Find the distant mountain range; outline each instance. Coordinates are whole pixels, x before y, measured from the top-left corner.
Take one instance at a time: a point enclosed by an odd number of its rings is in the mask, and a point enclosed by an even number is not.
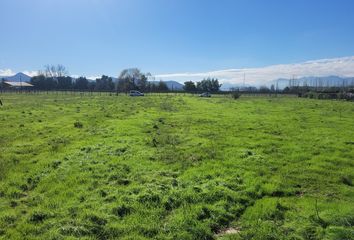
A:
[[[0,76],[0,80],[3,79],[7,80],[5,81],[14,82],[29,82],[31,79],[31,77],[21,72],[18,73],[12,76]]]
[[[310,77],[305,77],[294,79],[285,79],[283,78],[275,80],[270,82],[267,86],[272,85],[276,86],[278,83],[278,89],[282,89],[288,86],[301,86],[322,87],[333,87],[350,86],[354,85],[354,77],[350,77],[328,76],[322,77],[308,76]]]
[[[305,77],[294,79],[288,79],[282,78],[274,80],[269,82],[266,82],[262,85],[270,88],[271,85],[278,86],[279,89],[283,89],[288,86],[297,86],[326,87],[328,86],[331,87],[352,86],[354,86],[354,77],[350,77],[328,76],[322,77],[308,76],[310,77]],[[225,91],[229,90],[233,88],[239,88],[252,87],[248,84],[235,84],[226,82],[221,86],[221,90]]]

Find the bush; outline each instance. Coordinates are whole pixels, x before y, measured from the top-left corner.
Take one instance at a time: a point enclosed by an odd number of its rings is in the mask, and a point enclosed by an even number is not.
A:
[[[232,98],[236,100],[237,99],[241,97],[241,94],[238,92],[232,92],[231,97],[232,95]]]
[[[38,223],[43,222],[47,217],[48,219],[48,215],[47,214],[43,212],[38,211],[36,212],[35,212],[30,216],[29,221],[33,223]]]
[[[83,128],[83,123],[79,122],[81,121],[77,121],[74,123],[74,127],[77,128]]]

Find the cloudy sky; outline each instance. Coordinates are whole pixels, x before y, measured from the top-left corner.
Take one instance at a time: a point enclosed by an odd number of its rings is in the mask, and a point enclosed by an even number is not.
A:
[[[298,78],[308,76],[330,76],[334,75],[344,77],[354,77],[354,56],[348,57],[316,60],[293,64],[284,64],[274,65],[257,68],[230,69],[202,72],[195,72],[173,73],[161,74],[155,75],[155,79],[170,80],[174,80],[182,83],[189,80],[198,81],[204,78],[218,78],[221,82],[225,83],[242,84],[245,78],[245,83],[253,85],[260,85],[265,84],[270,81],[282,78],[290,79],[291,78]],[[8,76],[13,75],[17,73],[10,69],[2,70],[0,68],[0,76]],[[32,76],[38,73],[35,71],[22,71],[26,74]],[[91,79],[94,79],[100,76],[87,76]]]
[[[104,74],[117,77],[123,68],[136,67],[160,77],[182,80],[207,76],[214,76],[226,81],[238,82],[246,73],[246,80],[250,82],[270,79],[276,77],[288,77],[294,74],[299,76],[304,74],[319,75],[333,74],[340,75],[351,75],[350,68],[354,54],[354,0],[298,0],[294,1],[274,0],[46,0],[0,0],[1,17],[0,26],[0,75],[9,75],[14,72],[25,71],[30,74],[48,64],[64,64],[72,75],[97,76]]]
[[[256,68],[231,69],[194,73],[181,73],[161,74],[156,76],[156,78],[166,80],[175,80],[181,82],[189,80],[198,80],[210,77],[217,78],[222,82],[241,84],[245,79],[245,83],[255,85],[259,85],[264,84],[269,81],[275,80],[281,78],[285,78],[287,79],[304,77],[309,76],[332,76],[334,75],[344,77],[354,77],[354,56],[348,57],[316,60],[293,64],[282,64]]]

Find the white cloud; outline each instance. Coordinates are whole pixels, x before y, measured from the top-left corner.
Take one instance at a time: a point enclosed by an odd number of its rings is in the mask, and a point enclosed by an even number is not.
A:
[[[73,78],[86,77],[87,79],[92,80],[96,80],[97,78],[101,78],[102,75],[98,75],[94,76],[95,75],[90,76],[80,75],[75,74],[70,76]]]
[[[0,76],[2,76],[7,77],[16,75],[17,73],[10,69],[0,69]],[[38,75],[38,71],[28,71],[26,70],[21,72],[31,77],[34,76]]]
[[[0,69],[0,76],[11,76],[17,74],[15,73],[10,69]]]
[[[38,71],[29,71],[25,70],[27,71],[23,71],[23,73],[31,77],[36,76],[38,75]]]
[[[156,78],[164,80],[175,80],[181,82],[188,80],[196,81],[208,77],[218,78],[221,82],[226,83],[226,82],[238,84],[243,83],[244,75],[246,79],[246,83],[257,85],[262,84],[280,78],[292,78],[294,75],[296,78],[308,76],[319,76],[317,77],[335,75],[343,77],[354,77],[354,56],[350,57],[347,57],[317,60],[294,64],[283,64],[257,68],[233,69],[195,73],[177,73],[156,75]]]
[[[102,75],[98,75],[96,76],[88,76],[87,79],[94,80],[95,80],[102,77]]]
[[[7,77],[16,75],[19,72],[16,72],[11,69],[0,69],[0,77]],[[31,77],[36,76],[39,74],[39,71],[32,71],[26,70],[21,72]],[[95,76],[88,76],[87,79],[94,80],[97,78],[101,78],[102,75],[97,75]],[[75,75],[71,75],[71,77],[76,78],[83,76],[85,75],[81,75],[73,74]]]
[[[211,77],[218,78],[223,83],[231,83],[238,84],[243,83],[244,75],[246,79],[246,83],[254,85],[266,84],[267,82],[281,78],[291,78],[294,76],[298,78],[306,76],[319,76],[317,77],[335,75],[343,77],[354,77],[354,56],[350,57],[347,57],[309,61],[301,63],[291,64],[285,64],[275,65],[258,68],[232,69],[194,73],[181,73],[161,74],[154,76],[158,79],[167,80],[175,80],[181,82],[188,81],[186,80],[198,81],[204,78]],[[10,69],[0,69],[0,76],[12,76],[17,73]],[[23,71],[26,75],[33,76],[39,73],[36,71]],[[87,76],[88,79],[94,79],[102,77],[101,76]],[[80,75],[72,75],[76,77]]]

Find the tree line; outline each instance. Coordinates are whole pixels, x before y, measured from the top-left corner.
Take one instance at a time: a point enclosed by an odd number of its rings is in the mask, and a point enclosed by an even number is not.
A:
[[[124,69],[116,79],[108,76],[104,75],[94,80],[90,80],[83,76],[76,78],[70,77],[66,68],[62,65],[46,65],[43,70],[41,70],[37,76],[32,77],[30,82],[34,87],[35,89],[42,90],[68,90],[72,89],[77,90],[105,91],[128,92],[132,90],[136,90],[144,92],[162,92],[169,91],[169,89],[165,82],[161,81],[148,81],[153,76],[149,73],[143,73],[137,68]],[[196,83],[189,81],[184,83],[184,91],[191,92],[216,92],[220,91],[221,83],[220,85],[218,79],[212,78],[208,78]]]
[[[104,75],[94,80],[88,79],[83,76],[76,78],[72,78],[69,74],[66,68],[62,65],[46,65],[43,70],[40,70],[38,75],[31,78],[30,83],[34,85],[34,89],[41,90],[72,90],[95,91],[128,92],[132,90],[137,90],[143,92],[166,92],[170,90],[164,81],[150,81],[154,79],[150,73],[143,73],[137,68],[124,69],[117,78],[114,78]],[[321,83],[314,86],[309,85],[306,83],[301,87],[299,83],[295,84],[295,80],[290,80],[293,83],[283,89],[279,89],[277,81],[276,85],[272,84],[270,87],[263,85],[258,87],[250,86],[245,86],[228,89],[231,92],[246,92],[269,93],[290,93],[294,94],[308,92],[325,92],[352,91],[353,87],[353,79],[351,83],[352,84],[343,82],[342,86],[324,86]],[[183,90],[186,92],[207,92],[214,93],[219,92],[222,85],[219,82],[217,78],[207,78],[197,82],[189,81],[184,82]],[[8,88],[4,79],[0,79],[0,89]]]
[[[206,78],[208,79],[203,79],[202,81],[194,83],[195,82],[191,81],[184,82],[184,90],[187,92],[213,92],[211,93],[220,91],[221,83],[220,85],[218,79],[214,78]]]
[[[34,87],[35,89],[42,90],[68,90],[72,89],[79,90],[102,91],[108,91],[127,92],[131,90],[136,90],[149,92],[162,91],[168,91],[168,87],[163,81],[155,82],[148,82],[148,77],[152,76],[149,73],[145,74],[136,68],[127,69],[123,70],[117,79],[104,75],[94,80],[90,80],[83,76],[77,78],[73,78],[68,75],[68,72],[64,66],[60,65],[55,66],[51,65],[47,65],[43,71],[40,71],[38,75],[31,78],[30,82]]]

